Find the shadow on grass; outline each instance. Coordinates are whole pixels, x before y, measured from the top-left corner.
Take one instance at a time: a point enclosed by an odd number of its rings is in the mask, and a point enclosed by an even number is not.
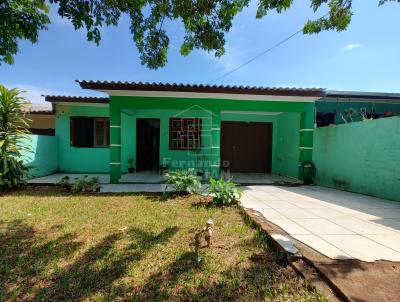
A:
[[[0,224],[0,301],[13,297],[18,296],[19,300],[23,300],[33,286],[37,284],[41,275],[46,274],[49,269],[49,265],[56,260],[68,258],[82,246],[82,242],[77,241],[75,235],[69,233],[61,235],[51,239],[43,237],[43,234],[39,234],[30,226],[19,220],[15,220],[8,223],[1,221]],[[49,230],[52,232],[61,227],[60,225],[55,225]]]
[[[201,199],[191,204],[191,207],[197,209],[216,209],[235,208],[240,208],[239,204],[236,202],[229,205],[224,205],[226,206],[219,205],[212,202],[212,198],[210,197],[202,197]]]
[[[71,194],[67,192],[62,188],[60,186],[52,185],[26,185],[28,186],[23,186],[6,191],[0,193],[0,196],[35,196],[39,197],[58,196],[67,196],[71,195]]]
[[[178,231],[178,227],[170,227],[157,234],[136,228],[131,228],[124,232],[113,233],[106,237],[73,260],[72,256],[82,248],[83,243],[75,240],[74,235],[66,234],[49,240],[39,234],[31,227],[17,220],[10,223],[1,222],[0,226],[0,301],[6,300],[29,301],[75,301],[85,299],[100,292],[105,293],[111,293],[114,289],[113,282],[125,275],[130,264],[141,259],[150,249],[156,245],[165,243]],[[66,261],[65,266],[54,269],[55,265]],[[55,229],[61,227],[56,224]]]
[[[175,288],[181,280],[183,276],[189,275],[201,270],[204,267],[203,262],[197,262],[197,254],[194,252],[185,252],[175,261],[166,268],[150,276],[145,284],[137,291],[139,295],[136,297],[137,301],[162,301],[171,299],[172,297],[171,289]]]
[[[150,200],[154,200],[158,201],[160,197],[161,193],[155,192],[145,192],[141,193],[137,192],[123,193],[125,192],[107,193],[75,193],[68,191],[60,186],[54,185],[38,185],[34,185],[22,186],[22,187],[4,192],[0,192],[0,197],[13,196],[22,196],[45,197],[52,197],[56,196],[63,197],[77,196],[94,197],[107,197],[124,196],[122,197],[131,196],[142,196]]]
[[[55,282],[49,286],[45,288],[37,295],[36,300],[51,298],[58,301],[69,300],[78,300],[89,297],[101,290],[104,293],[110,293],[115,291],[113,282],[125,275],[129,266],[132,262],[139,261],[150,249],[156,245],[165,243],[178,231],[178,227],[170,227],[157,234],[147,232],[137,228],[131,228],[127,230],[125,234],[121,233],[115,233],[105,237],[102,241],[89,249],[73,263],[65,268],[62,272],[54,276]],[[124,239],[128,239],[127,242],[120,242]]]
[[[267,253],[258,254],[251,258],[248,266],[231,266],[220,272],[215,271],[213,277],[206,260],[198,262],[197,254],[193,252],[186,252],[175,261],[162,270],[150,276],[144,285],[136,289],[137,296],[130,298],[134,301],[264,301],[279,300],[286,296],[289,301],[326,301],[317,293],[307,290],[303,282],[295,276],[293,271],[280,265],[275,261],[274,257]],[[291,300],[291,296],[297,296]],[[198,280],[193,282],[193,278]]]

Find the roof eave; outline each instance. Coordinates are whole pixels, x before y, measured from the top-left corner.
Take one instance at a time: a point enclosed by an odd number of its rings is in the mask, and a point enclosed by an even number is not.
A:
[[[162,93],[160,92],[187,93],[197,93],[220,94],[245,95],[274,96],[306,97],[315,98],[321,98],[326,95],[325,90],[317,88],[309,89],[281,88],[268,88],[227,86],[191,85],[176,84],[148,83],[111,82],[91,81],[81,81],[77,80],[82,89],[90,89],[107,93],[109,94],[113,91],[140,91]]]
[[[327,91],[326,96],[327,97],[335,98],[356,99],[371,99],[390,100],[400,100],[400,93],[392,93],[370,92],[366,92],[346,91]]]
[[[61,96],[49,95],[45,95],[45,101],[49,102],[53,104],[57,104],[64,103],[62,104],[68,103],[72,104],[76,103],[93,104],[109,104],[109,98],[107,97],[93,97],[73,96]]]

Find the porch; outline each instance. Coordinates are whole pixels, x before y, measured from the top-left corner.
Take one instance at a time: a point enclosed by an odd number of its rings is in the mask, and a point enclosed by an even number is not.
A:
[[[231,179],[236,183],[244,185],[283,185],[294,186],[303,184],[296,179],[274,174],[256,173],[234,173],[231,175],[228,174],[222,175],[225,179]],[[165,184],[165,176],[159,174],[153,171],[145,171],[141,172],[122,174],[119,182],[121,185],[126,184],[130,184],[129,188],[132,188],[132,192],[137,192],[139,188],[146,188],[139,185],[144,184]],[[56,173],[48,176],[35,178],[28,180],[28,184],[35,185],[54,185],[61,181],[62,178],[68,176],[72,182],[76,178],[88,177],[87,178],[97,177],[102,185],[110,185],[110,175],[105,173],[96,173],[92,174],[78,173]],[[131,185],[137,185],[136,187]]]
[[[232,174],[235,182],[246,184],[272,184],[278,182],[293,182],[293,180],[274,179],[271,175],[284,175],[294,179],[303,179],[300,163],[312,159],[312,143],[314,120],[311,103],[248,102],[247,106],[255,111],[241,111],[242,105],[236,110],[222,110],[234,107],[230,102],[229,107],[215,109],[215,105],[211,105],[209,100],[204,100],[201,106],[189,99],[179,103],[176,99],[165,101],[153,100],[143,103],[138,99],[133,104],[129,98],[110,98],[110,183],[138,183],[163,182],[162,177],[152,175],[150,171],[167,168],[171,170],[193,168],[216,178],[220,177],[220,168]],[[127,174],[133,162],[139,174]],[[174,105],[173,109],[164,108],[166,103]]]

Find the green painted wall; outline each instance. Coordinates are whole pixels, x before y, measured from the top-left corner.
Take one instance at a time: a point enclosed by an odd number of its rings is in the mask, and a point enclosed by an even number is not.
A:
[[[21,142],[21,143],[31,151],[23,150],[21,159],[25,162],[24,163],[31,167],[28,174],[29,178],[39,177],[51,174],[58,171],[58,141],[57,137],[53,136],[35,135],[25,135]]]
[[[316,183],[321,185],[400,201],[400,117],[391,117],[365,122],[357,122],[316,129],[314,133],[314,147],[313,158],[317,171]]]
[[[276,146],[275,153],[275,164],[272,172],[284,175],[297,178],[299,169],[298,167],[299,163],[299,143],[300,137],[299,133],[300,127],[300,113],[283,113],[277,116]]]
[[[58,137],[59,149],[58,155],[59,163],[59,171],[64,172],[101,173],[109,173],[109,163],[110,153],[109,148],[79,148],[70,146],[70,116],[109,117],[109,111],[107,107],[91,106],[56,105],[56,137]]]

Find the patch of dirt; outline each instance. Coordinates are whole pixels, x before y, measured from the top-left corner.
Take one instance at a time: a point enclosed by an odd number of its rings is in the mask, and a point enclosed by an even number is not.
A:
[[[376,302],[374,301],[386,302],[399,301],[400,297],[400,263],[396,262],[392,262],[380,261],[372,263],[360,262],[362,261],[345,260],[347,261],[338,261],[314,262],[315,267],[324,275],[347,297],[349,301],[362,302]]]

